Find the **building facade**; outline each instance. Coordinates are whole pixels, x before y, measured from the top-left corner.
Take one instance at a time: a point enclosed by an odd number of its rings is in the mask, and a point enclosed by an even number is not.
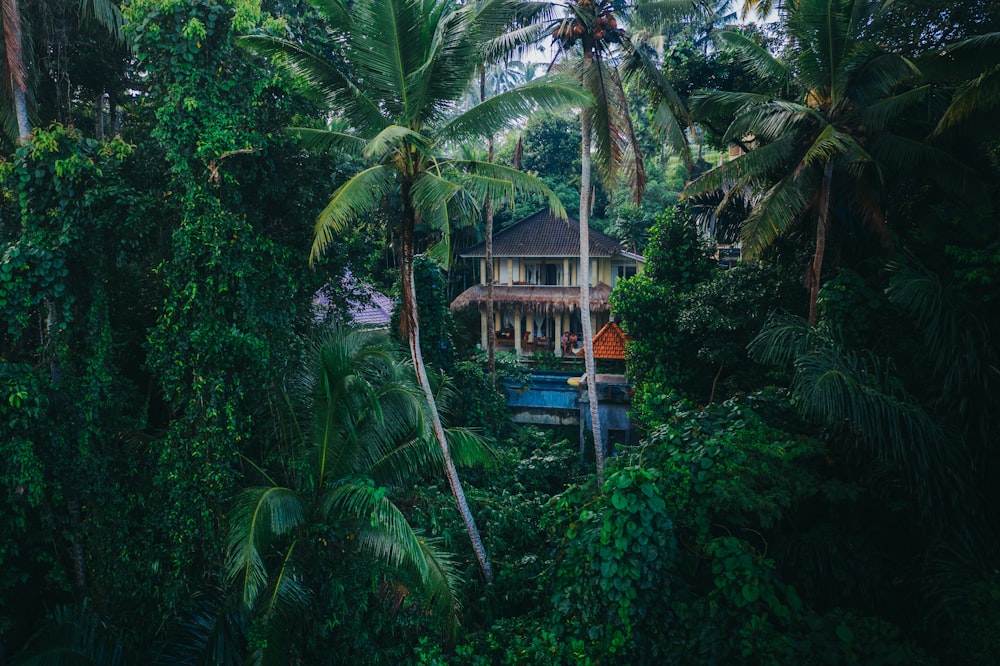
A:
[[[494,234],[493,244],[494,302],[494,322],[487,322],[487,305],[485,243],[477,244],[459,255],[465,259],[478,260],[479,283],[464,291],[450,304],[453,311],[468,308],[478,308],[481,324],[481,344],[485,348],[491,331],[496,337],[498,349],[511,349],[522,355],[547,350],[558,356],[578,352],[584,336],[579,309],[580,291],[579,222],[572,218],[560,221],[545,209]],[[610,320],[609,296],[617,281],[641,272],[644,260],[641,256],[625,251],[616,239],[590,227],[590,305],[592,330],[586,333],[591,337]]]

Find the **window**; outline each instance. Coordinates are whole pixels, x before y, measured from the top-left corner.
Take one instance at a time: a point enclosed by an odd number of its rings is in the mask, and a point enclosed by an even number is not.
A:
[[[525,282],[536,285],[543,284],[543,265],[539,263],[525,263]]]
[[[626,278],[636,275],[637,269],[635,264],[615,264],[613,276],[614,274],[615,285],[617,281]]]

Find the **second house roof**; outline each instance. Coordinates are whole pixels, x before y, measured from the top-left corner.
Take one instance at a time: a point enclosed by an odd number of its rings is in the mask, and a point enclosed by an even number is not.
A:
[[[513,224],[493,234],[493,257],[579,257],[579,221],[573,218],[560,220],[544,209]],[[621,254],[635,258],[635,256],[623,251],[619,241],[591,227],[589,233],[590,257],[606,257]],[[485,257],[485,241],[467,249],[459,255],[464,258]]]

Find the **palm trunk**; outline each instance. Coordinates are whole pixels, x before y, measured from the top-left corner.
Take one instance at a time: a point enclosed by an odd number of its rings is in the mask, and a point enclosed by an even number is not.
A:
[[[104,94],[102,90],[97,96],[95,102],[95,138],[99,141],[103,141],[105,138],[104,125],[105,127],[104,106]]]
[[[5,58],[13,95],[13,104],[19,132],[18,143],[24,143],[30,135],[31,130],[27,110],[27,76],[23,60],[22,37],[18,0],[2,0],[2,12],[5,49]]]
[[[418,382],[423,392],[427,404],[433,432],[440,446],[444,460],[446,476],[469,536],[479,564],[487,581],[493,583],[493,574],[483,541],[470,509],[456,468],[450,453],[450,449],[437,408],[433,392],[422,356],[413,270],[414,250],[413,234],[415,223],[412,212],[408,209],[404,214],[401,272],[401,280],[403,295],[403,321]],[[407,196],[404,190],[404,201]]]
[[[494,302],[493,246],[493,213],[491,203],[488,197],[485,202],[486,242],[485,276],[487,296],[487,310],[486,315],[488,329],[486,333],[488,360],[488,368],[491,380],[496,383],[496,367],[495,356],[496,352],[495,337],[494,314],[495,309]],[[485,100],[485,68],[480,68],[480,101]],[[494,156],[494,143],[491,136],[488,143],[488,162],[492,163]]]
[[[486,271],[485,275],[487,296],[487,324],[488,328],[487,335],[488,367],[491,380],[496,383],[496,351],[494,317],[495,308],[494,299],[493,245],[493,213],[490,201],[486,200],[486,261]],[[492,140],[491,142],[491,154],[492,152]]]
[[[817,223],[815,252],[812,264],[810,268],[809,282],[810,292],[809,319],[810,326],[815,327],[817,319],[817,304],[829,219],[830,200],[832,187],[832,163],[828,162],[825,166],[819,201],[818,219]]]
[[[596,375],[590,312],[590,285],[589,223],[591,178],[591,131],[590,118],[584,110],[581,114],[582,143],[581,148],[581,189],[579,215],[580,231],[580,264],[579,271],[580,293],[580,307],[589,405],[594,444],[596,469],[599,487],[604,483],[604,464],[605,450],[602,438],[597,396]],[[585,55],[585,68],[589,66],[591,60]]]

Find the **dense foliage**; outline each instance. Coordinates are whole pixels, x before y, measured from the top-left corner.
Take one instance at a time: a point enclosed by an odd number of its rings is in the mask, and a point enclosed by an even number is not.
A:
[[[3,159],[0,168],[0,663],[181,664],[306,663],[463,664],[988,664],[1000,631],[1000,314],[1000,150],[996,125],[1000,11],[980,0],[746,2],[752,12],[778,6],[774,25],[736,24],[728,3],[701,3],[698,16],[630,2],[570,2],[568,19],[543,2],[392,2],[177,0],[4,1]],[[508,48],[557,33],[549,58],[580,47],[574,20],[617,62],[616,35],[671,85],[652,92],[644,78],[613,82],[648,177],[643,202],[630,201],[627,177],[594,185],[594,223],[646,258],[644,270],[615,287],[613,312],[630,337],[627,364],[640,443],[609,458],[602,485],[580,455],[576,431],[517,426],[507,419],[505,387],[524,383],[526,365],[500,354],[494,381],[471,329],[453,321],[447,303],[468,275],[445,261],[461,245],[480,240],[481,194],[491,193],[500,227],[545,204],[575,206],[580,196],[580,125],[556,102],[586,99],[572,86],[516,92],[536,68]],[[411,273],[413,289],[386,332],[320,327],[310,306],[321,284],[336,303],[346,268],[401,300]],[[444,453],[455,457],[496,576],[486,583],[445,472]],[[329,197],[377,166],[401,178],[339,210]],[[437,77],[410,50],[406,77],[368,66],[392,40],[418,43]],[[688,156],[659,135],[667,89],[677,118],[690,118]],[[258,46],[281,40],[327,70],[275,67],[279,49],[246,50],[248,34]],[[354,22],[385,23],[402,17],[419,27],[347,41]],[[326,209],[343,222],[308,263],[317,216]],[[714,244],[741,241],[756,257],[722,271]],[[424,391],[406,343],[419,312]],[[364,114],[344,98],[395,90]],[[15,104],[25,94],[31,136],[19,137]],[[488,134],[497,136],[496,165],[476,160]],[[475,107],[479,65],[495,106]],[[819,64],[808,55],[839,44],[833,58]],[[437,97],[410,98],[419,80]],[[554,111],[530,115],[532,95]],[[511,182],[535,192],[509,198]],[[347,73],[368,85],[338,87]]]

